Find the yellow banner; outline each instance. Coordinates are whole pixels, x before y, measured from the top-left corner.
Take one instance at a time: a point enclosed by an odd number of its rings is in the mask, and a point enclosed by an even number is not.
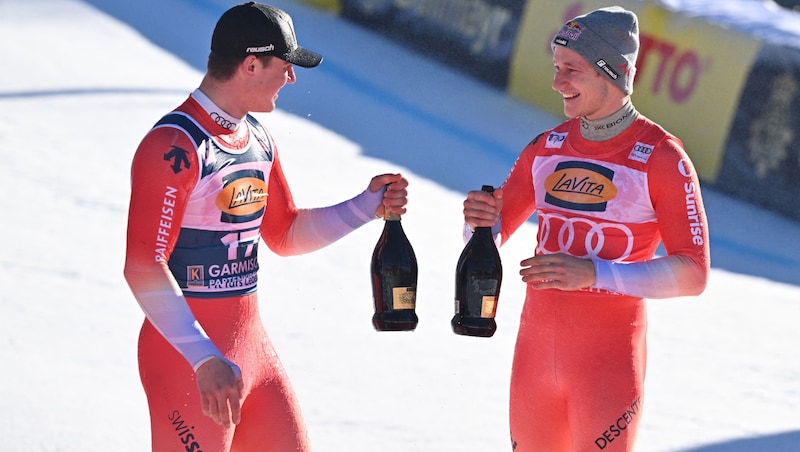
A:
[[[618,0],[614,3],[635,12],[639,16],[640,48],[634,87],[633,101],[638,110],[680,138],[694,162],[701,179],[714,183],[721,164],[726,140],[746,77],[760,47],[756,39],[740,32],[712,24],[702,19],[689,17],[648,2]],[[550,41],[562,24],[576,16],[609,5],[599,0],[567,2],[560,0],[530,0],[527,4],[511,63],[508,92],[515,97],[556,114],[563,114],[561,97],[551,88],[553,70]]]
[[[302,3],[308,4],[314,7],[330,10],[338,14],[341,9],[341,0],[301,0]]]

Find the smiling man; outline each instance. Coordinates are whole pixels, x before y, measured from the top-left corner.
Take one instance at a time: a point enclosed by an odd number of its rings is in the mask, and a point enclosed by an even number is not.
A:
[[[221,16],[213,32],[206,75],[184,103],[158,121],[141,142],[133,158],[124,276],[146,317],[139,336],[139,368],[151,415],[152,451],[226,451],[304,452],[310,449],[303,419],[290,383],[262,323],[257,301],[258,245],[262,241],[278,255],[294,255],[310,252],[328,245],[387,211],[405,214],[407,180],[399,174],[375,175],[361,194],[333,206],[310,209],[296,207],[281,166],[278,150],[270,134],[250,112],[273,112],[280,89],[296,82],[295,65],[311,69],[321,63],[322,56],[297,44],[292,20],[286,12],[270,6],[251,2],[232,7]]]
[[[536,211],[539,231],[534,256],[522,261],[519,273],[527,288],[514,355],[510,387],[510,424],[512,447],[516,452],[632,451],[642,411],[646,356],[646,315],[644,299],[699,295],[705,288],[710,268],[707,224],[698,178],[680,140],[638,112],[631,101],[638,49],[638,19],[633,12],[609,6],[575,18],[565,23],[552,40],[555,75],[551,87],[561,95],[567,121],[539,135],[522,151],[504,184],[492,194],[472,190],[464,202],[465,223],[468,227],[491,226],[502,243]],[[654,256],[662,242],[667,256]]]

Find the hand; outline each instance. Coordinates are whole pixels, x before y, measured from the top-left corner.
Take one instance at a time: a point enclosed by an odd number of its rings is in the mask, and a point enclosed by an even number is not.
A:
[[[472,191],[468,192],[467,197],[463,204],[464,208],[463,210],[465,222],[472,230],[476,227],[491,227],[499,220],[503,205],[503,189],[499,188],[492,194],[479,190]]]
[[[374,177],[371,181],[369,187],[369,191],[376,192],[386,187],[382,204],[378,208],[375,213],[376,217],[383,217],[386,210],[401,215],[406,214],[407,192],[408,181],[400,174],[382,174]]]
[[[538,289],[545,289],[576,290],[589,287],[596,282],[596,275],[594,263],[590,260],[559,253],[535,256],[521,261],[522,268],[519,273],[522,277],[522,281],[531,284]]]
[[[231,423],[238,424],[241,419],[241,406],[243,383],[239,369],[234,364],[215,357],[201,365],[196,372],[197,381],[203,413],[225,428],[231,427]]]

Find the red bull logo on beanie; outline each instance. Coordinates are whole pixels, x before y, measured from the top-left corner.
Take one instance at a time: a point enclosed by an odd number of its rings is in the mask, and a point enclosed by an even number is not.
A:
[[[566,38],[573,41],[577,41],[580,37],[582,33],[583,28],[579,22],[572,20],[574,21],[567,22],[558,33],[556,36]],[[566,45],[566,42],[556,42],[561,45]]]

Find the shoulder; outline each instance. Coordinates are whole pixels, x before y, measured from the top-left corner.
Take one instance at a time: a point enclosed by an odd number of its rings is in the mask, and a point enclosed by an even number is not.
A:
[[[641,130],[640,135],[646,138],[650,142],[660,145],[664,147],[683,150],[683,143],[679,138],[664,128],[664,127],[640,113],[636,121],[640,124]]]
[[[134,165],[146,165],[150,167],[172,161],[173,165],[184,165],[191,168],[198,161],[197,150],[200,145],[207,137],[202,129],[197,126],[189,116],[178,114],[180,112],[174,111],[159,119],[143,138],[138,146],[134,155]],[[182,118],[176,122],[175,118]]]
[[[178,125],[172,124],[157,124],[145,135],[140,144],[137,152],[156,149],[170,149],[174,147],[179,147],[188,150],[195,151],[204,138],[202,139],[195,134]]]
[[[248,113],[245,117],[246,122],[251,131],[255,132],[259,138],[268,139],[266,140],[272,141],[272,137],[263,124],[253,115]]]
[[[636,132],[625,140],[630,140],[631,146],[628,158],[650,168],[659,167],[666,163],[671,164],[679,160],[688,158],[684,149],[682,141],[655,122],[640,114],[632,126]]]
[[[527,144],[527,148],[555,147],[558,148],[565,141],[569,134],[573,130],[573,126],[576,122],[576,120],[567,120],[557,126],[542,132]]]
[[[270,159],[277,158],[277,146],[276,146],[273,138],[269,132],[255,116],[251,114],[247,114],[245,120],[251,133],[261,145],[269,157]]]

